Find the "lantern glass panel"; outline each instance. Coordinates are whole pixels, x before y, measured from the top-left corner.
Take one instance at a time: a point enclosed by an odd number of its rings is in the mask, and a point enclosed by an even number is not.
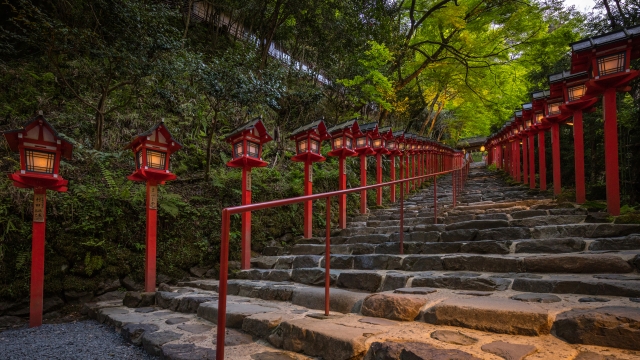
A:
[[[142,150],[138,150],[135,155],[136,165],[136,169],[140,169],[142,165]]]
[[[586,86],[584,85],[579,85],[569,88],[568,89],[568,101],[574,101],[578,100],[585,94],[586,90]]]
[[[396,142],[394,141],[390,141],[386,143],[386,148],[390,150],[395,150],[396,148]]]
[[[317,154],[321,153],[320,152],[320,144],[319,142],[315,140],[311,140],[310,143],[311,151]]]
[[[346,147],[349,149],[353,149],[352,138],[348,137],[346,137]]]
[[[612,55],[603,57],[597,59],[598,69],[598,75],[601,76],[622,72],[625,70],[625,52]]]
[[[524,125],[520,124],[518,126],[518,131],[523,131],[523,126]]]
[[[382,146],[382,139],[376,139],[374,140],[373,141],[373,147],[376,148],[381,148]]]
[[[531,121],[532,120],[528,119],[526,121],[526,127],[527,129],[531,127]]]
[[[535,124],[540,124],[542,120],[543,116],[543,114],[541,113],[536,113],[535,116]]]
[[[399,150],[404,150],[405,148],[405,143],[401,142],[400,144],[399,142]]]
[[[260,146],[258,143],[250,142],[252,141],[247,141],[247,155],[251,157],[258,158],[259,156],[259,152]]]
[[[244,155],[243,143],[244,142],[240,141],[234,144],[234,158],[241,157]]]
[[[44,173],[49,174],[53,174],[54,169],[55,157],[55,153],[44,152],[40,151],[30,150],[25,150],[26,170],[30,172]]]
[[[367,146],[367,137],[358,137],[356,140],[356,148],[363,148]]]
[[[166,157],[166,153],[164,152],[156,151],[147,149],[146,151],[147,159],[147,165],[146,165],[148,168],[164,170],[165,169]]]
[[[548,105],[548,111],[549,115],[553,115],[560,114],[560,107],[561,103],[557,102],[558,103],[552,103]]]
[[[333,138],[333,148],[335,149],[339,149],[343,147],[343,139],[341,135],[340,137]]]
[[[303,153],[307,151],[307,141],[305,138],[304,140],[298,141],[298,154]]]

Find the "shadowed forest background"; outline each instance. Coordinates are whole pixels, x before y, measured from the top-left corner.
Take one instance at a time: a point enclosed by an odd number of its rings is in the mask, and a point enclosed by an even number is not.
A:
[[[354,117],[423,135],[454,146],[462,138],[493,133],[524,103],[528,102],[530,92],[546,88],[547,76],[569,68],[569,44],[584,37],[639,24],[640,0],[598,0],[593,12],[587,15],[563,6],[562,0],[223,0],[219,1],[89,0],[6,0],[0,3],[0,131],[18,128],[39,110],[61,134],[74,143],[74,160],[61,163],[61,175],[69,181],[69,193],[48,193],[45,293],[68,301],[101,293],[124,276],[142,280],[144,252],[144,185],[126,180],[134,167],[133,155],[123,147],[135,136],[163,119],[184,148],[173,156],[172,169],[179,179],[159,188],[158,271],[166,281],[183,279],[194,266],[215,270],[219,255],[220,209],[240,203],[240,171],[225,167],[232,150],[222,139],[232,128],[261,114],[274,140],[265,146],[264,158],[270,166],[253,171],[253,202],[297,196],[303,194],[303,165],[289,161],[295,149],[287,136],[293,129],[322,117],[330,126]],[[31,244],[32,192],[14,188],[6,176],[19,168],[19,159],[2,139],[0,149],[0,300],[19,300],[28,295]],[[618,115],[623,202],[631,206],[640,202],[640,93],[637,80],[630,93],[618,95]],[[253,250],[258,252],[266,246],[285,246],[301,233],[302,207],[291,206],[253,214]],[[585,161],[589,200],[604,200],[603,125],[600,103],[595,112],[585,115]],[[571,126],[561,127],[563,185],[569,194],[574,181]],[[323,192],[337,189],[337,160],[314,165],[314,191]],[[348,160],[349,187],[359,184],[357,158]],[[239,257],[239,218],[233,219],[232,258]],[[316,203],[316,229],[324,228],[323,203]],[[375,166],[369,166],[369,182],[374,181]],[[350,209],[356,209],[357,196],[352,196]],[[187,9],[200,10],[191,17]],[[385,161],[385,180],[389,172]]]

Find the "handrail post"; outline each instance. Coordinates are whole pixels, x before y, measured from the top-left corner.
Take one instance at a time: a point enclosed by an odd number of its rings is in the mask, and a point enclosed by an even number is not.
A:
[[[401,191],[400,198],[400,226],[399,231],[400,231],[399,235],[400,239],[400,254],[402,255],[403,254],[403,250],[404,230],[404,193],[405,192]]]
[[[452,193],[453,201],[453,208],[457,207],[456,206],[456,173],[455,169],[452,173],[452,189],[453,195]]]
[[[391,181],[395,181],[396,179],[395,158],[395,156],[391,155],[390,158]],[[390,185],[390,201],[393,203],[397,202],[396,201],[396,186],[397,185],[394,184]]]
[[[434,224],[437,224],[437,176],[434,175],[433,179],[434,189]]]
[[[219,296],[218,301],[218,315],[216,341],[216,360],[224,360],[224,349],[225,339],[226,317],[227,293],[228,268],[229,250],[230,216],[227,209],[223,209],[222,212],[221,243],[220,248],[220,266],[219,287],[218,292]]]
[[[327,197],[326,202],[326,214],[325,253],[325,316],[329,316],[330,306],[330,262],[331,258],[330,251],[330,243],[331,221],[331,197]]]

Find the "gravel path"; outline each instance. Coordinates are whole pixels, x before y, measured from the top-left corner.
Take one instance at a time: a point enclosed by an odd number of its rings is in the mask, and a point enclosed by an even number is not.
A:
[[[29,329],[8,330],[0,333],[0,358],[4,360],[47,359],[73,360],[124,359],[147,360],[158,359],[145,353],[142,348],[126,343],[123,338],[108,327],[91,320],[72,323],[56,324],[46,324],[37,328]]]

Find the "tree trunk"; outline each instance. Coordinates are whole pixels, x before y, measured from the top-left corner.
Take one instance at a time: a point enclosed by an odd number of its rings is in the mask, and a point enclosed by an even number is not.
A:
[[[215,133],[215,126],[217,122],[218,112],[219,111],[215,111],[213,120],[211,125],[208,130],[208,134],[206,154],[205,177],[204,176],[205,182],[208,182],[210,178],[211,163],[212,151],[213,138]]]
[[[610,21],[610,23],[612,30],[616,28],[617,26],[614,15],[612,13],[609,5],[608,0],[603,0],[603,4],[605,7],[607,14],[608,17]]]
[[[185,16],[186,16],[185,23],[185,29],[183,35],[183,40],[186,40],[190,23],[193,4],[193,0],[189,0],[188,3]],[[184,47],[184,43],[183,41],[183,45]]]

